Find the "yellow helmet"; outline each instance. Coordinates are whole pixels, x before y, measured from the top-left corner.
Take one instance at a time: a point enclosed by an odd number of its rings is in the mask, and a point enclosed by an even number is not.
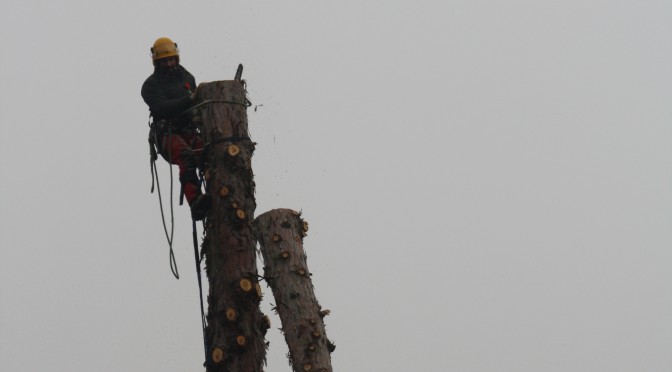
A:
[[[169,57],[175,56],[179,59],[179,50],[177,44],[170,39],[166,37],[161,37],[154,42],[153,47],[149,50],[151,51],[152,59],[155,65],[157,60]]]

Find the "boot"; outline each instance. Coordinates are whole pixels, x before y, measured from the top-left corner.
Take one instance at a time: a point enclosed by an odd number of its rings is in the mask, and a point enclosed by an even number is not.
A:
[[[211,206],[212,200],[211,196],[208,194],[200,194],[194,199],[190,205],[191,212],[192,218],[195,221],[203,220],[206,217],[207,213]]]

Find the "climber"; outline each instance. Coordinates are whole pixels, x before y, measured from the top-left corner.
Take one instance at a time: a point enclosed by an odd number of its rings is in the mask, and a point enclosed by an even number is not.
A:
[[[152,118],[150,134],[150,143],[154,141],[158,151],[166,161],[179,166],[179,177],[184,195],[190,205],[192,218],[195,222],[204,219],[211,203],[210,195],[202,193],[201,186],[197,171],[201,164],[200,157],[203,151],[204,144],[197,127],[191,122],[193,114],[189,109],[195,104],[197,87],[193,75],[180,65],[178,45],[170,39],[163,37],[156,40],[150,50],[154,66],[154,73],[147,78],[142,86],[141,93],[144,100],[149,107]]]

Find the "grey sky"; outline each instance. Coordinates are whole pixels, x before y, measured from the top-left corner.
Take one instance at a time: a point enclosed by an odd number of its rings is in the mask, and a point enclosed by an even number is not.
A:
[[[2,184],[0,203],[0,371],[199,371],[203,359],[188,207],[176,208],[176,254],[182,280],[171,277],[156,195],[150,194],[146,106],[140,96],[140,86],[152,70],[148,49],[157,37],[169,36],[181,46],[181,62],[201,82],[231,79],[238,63],[244,63],[250,98],[258,110],[248,110],[252,138],[259,144],[253,160],[259,214],[280,207],[302,210],[311,227],[305,244],[318,300],[333,313],[326,319],[327,331],[338,347],[332,357],[335,371],[609,372],[672,371],[672,146],[672,4],[668,1],[289,1],[119,1],[115,2],[4,0],[0,1],[0,98],[0,161]],[[288,371],[279,320],[273,313],[267,371]],[[168,188],[168,167],[161,162],[162,187]],[[272,294],[265,287],[264,312],[269,313]]]

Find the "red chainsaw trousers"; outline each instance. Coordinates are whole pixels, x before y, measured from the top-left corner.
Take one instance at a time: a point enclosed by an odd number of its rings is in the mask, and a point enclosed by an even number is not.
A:
[[[203,150],[204,145],[202,139],[199,134],[194,132],[185,134],[181,133],[177,134],[164,134],[161,139],[160,154],[171,164],[176,164],[179,168],[179,178],[186,198],[189,204],[201,193],[200,181],[197,174],[197,170],[200,164],[200,160]]]

